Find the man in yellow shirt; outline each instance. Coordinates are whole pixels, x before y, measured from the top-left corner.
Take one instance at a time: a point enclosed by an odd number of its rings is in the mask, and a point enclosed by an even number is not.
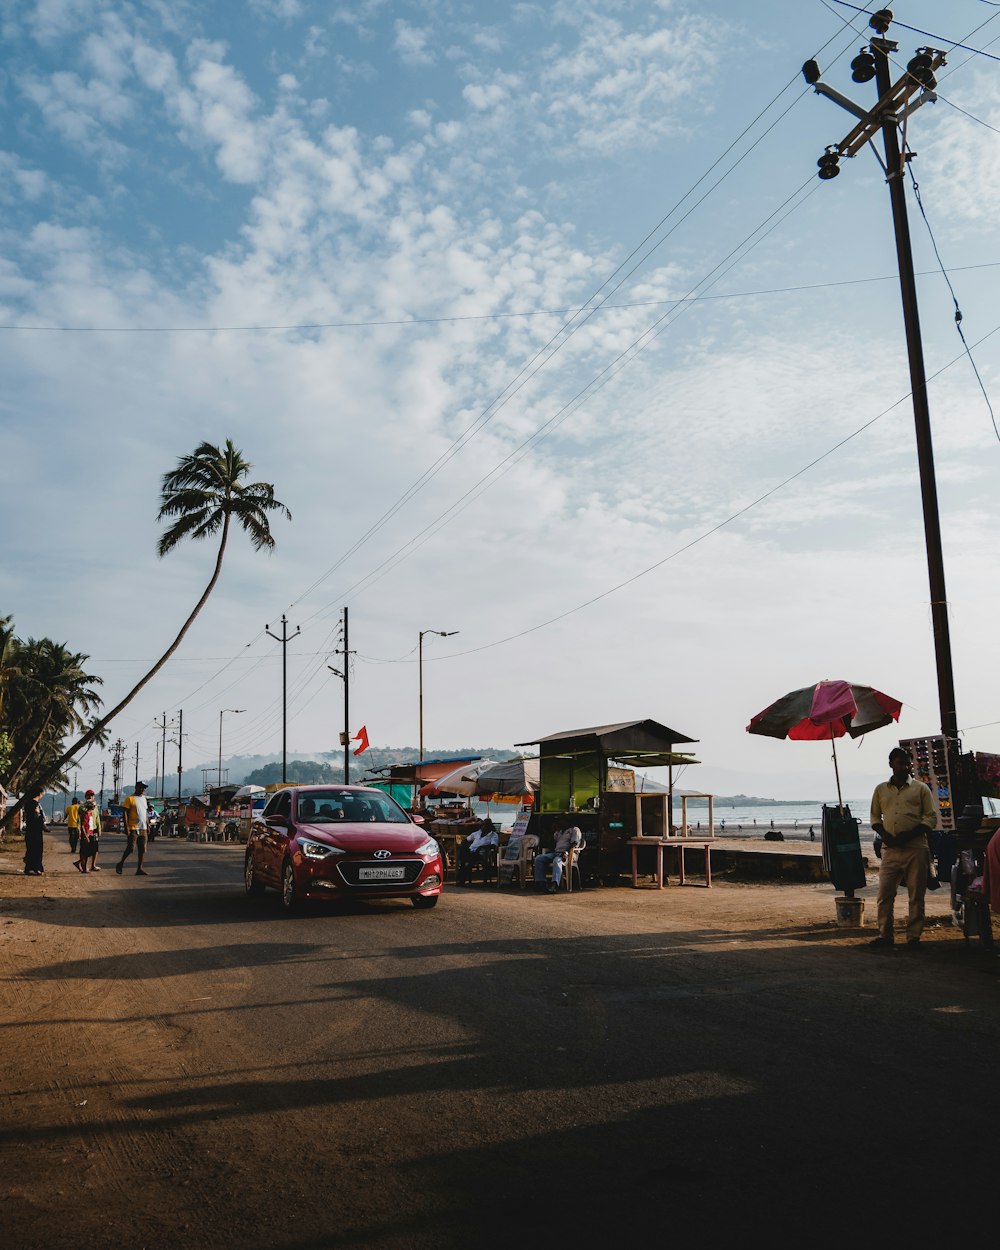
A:
[[[898,746],[888,754],[892,775],[889,780],[878,785],[873,794],[870,817],[872,829],[883,839],[877,906],[878,937],[869,944],[876,948],[891,948],[894,943],[894,903],[898,885],[905,881],[909,902],[906,941],[907,948],[913,950],[918,947],[924,924],[924,906],[930,862],[928,835],[936,827],[936,815],[930,790],[924,783],[911,779],[909,754]]]
[[[72,801],[66,808],[65,814],[71,852],[76,854],[80,828],[80,807],[78,799],[74,794]]]

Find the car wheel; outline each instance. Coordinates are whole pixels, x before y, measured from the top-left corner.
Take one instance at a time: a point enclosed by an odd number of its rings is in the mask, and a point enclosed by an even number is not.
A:
[[[438,901],[439,895],[412,895],[411,900],[413,906],[419,909],[429,909],[434,907]]]
[[[286,859],[282,867],[281,896],[282,904],[286,912],[295,912],[299,906],[299,901],[292,862]]]
[[[264,884],[258,879],[252,853],[248,848],[245,856],[244,879],[246,894],[251,897],[258,897],[264,893]]]

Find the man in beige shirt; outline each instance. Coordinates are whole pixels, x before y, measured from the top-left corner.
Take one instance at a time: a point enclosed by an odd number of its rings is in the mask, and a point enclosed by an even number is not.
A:
[[[883,839],[877,905],[877,922],[880,935],[869,944],[876,948],[891,948],[894,943],[894,903],[898,885],[905,881],[909,902],[906,941],[907,948],[913,950],[918,947],[924,924],[925,902],[930,856],[927,836],[936,827],[936,815],[930,790],[924,783],[911,779],[909,754],[899,746],[888,754],[892,777],[877,786],[873,794],[870,817],[872,829]]]

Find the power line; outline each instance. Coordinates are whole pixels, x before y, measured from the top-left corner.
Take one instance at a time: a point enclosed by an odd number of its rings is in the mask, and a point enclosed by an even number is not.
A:
[[[787,286],[611,304],[606,302],[594,311],[604,312],[629,311],[645,308],[710,301],[721,301],[777,294],[783,294],[897,280],[896,274],[812,283],[803,283]],[[415,326],[446,323],[547,316],[566,316],[584,311],[587,305],[560,309],[539,309],[505,313],[414,318],[390,322],[377,320],[334,323],[291,325],[280,327],[204,327],[205,332],[224,330],[284,329],[289,331],[325,328],[376,328],[388,326]],[[0,325],[0,329],[87,331],[102,329],[97,327],[56,327]],[[976,122],[998,133],[997,128],[968,112],[936,92],[938,98]],[[1000,262],[985,262],[954,268],[952,272],[999,266]],[[117,332],[154,332],[137,327],[120,327]],[[916,276],[937,275],[937,269],[918,272]],[[156,328],[156,332],[173,333],[177,328]]]
[[[959,48],[988,58],[995,61],[1000,61],[1000,57],[976,48],[971,47],[963,42],[954,41],[947,37],[930,32],[898,21],[894,17],[893,25],[930,38],[940,40],[947,43],[953,48]],[[868,17],[872,17],[874,12],[850,4],[845,0],[833,0],[834,3]],[[981,26],[976,28],[981,30]]]
[[[699,536],[632,576],[568,610],[517,633],[465,651],[453,652],[439,659],[451,660],[497,647],[526,636],[577,613],[628,586],[693,548],[749,512],[856,438],[911,397],[908,392],[886,408],[791,475]],[[933,381],[965,356],[961,353],[928,377],[928,381]],[[977,347],[1000,331],[999,323],[973,345]]]
[[[951,294],[954,310],[954,320],[955,326],[986,403],[997,440],[1000,441],[1000,432],[998,428],[992,404],[962,329],[963,316],[953,284],[946,273],[935,236],[922,201],[919,185],[913,172],[911,163],[907,162],[906,167],[910,178],[914,196],[931,241],[932,247]]]

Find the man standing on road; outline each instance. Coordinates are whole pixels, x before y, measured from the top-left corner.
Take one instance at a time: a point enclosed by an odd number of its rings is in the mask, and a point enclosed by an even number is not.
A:
[[[909,754],[897,746],[888,754],[892,775],[889,780],[878,785],[873,794],[870,817],[872,829],[883,839],[877,903],[877,921],[880,935],[869,944],[876,948],[891,948],[894,943],[894,903],[898,885],[905,881],[909,902],[906,941],[907,949],[914,950],[918,948],[924,925],[924,908],[930,858],[927,836],[935,828],[936,816],[930,790],[924,783],[911,779]]]
[[[127,836],[127,844],[120,861],[116,865],[116,873],[121,876],[126,859],[137,849],[137,866],[136,875],[148,875],[143,868],[147,842],[148,828],[148,802],[145,796],[146,784],[139,781],[135,787],[135,793],[125,798],[123,807]]]
[[[65,814],[71,853],[76,853],[80,829],[80,806],[78,798],[74,795],[71,803],[67,806]]]

